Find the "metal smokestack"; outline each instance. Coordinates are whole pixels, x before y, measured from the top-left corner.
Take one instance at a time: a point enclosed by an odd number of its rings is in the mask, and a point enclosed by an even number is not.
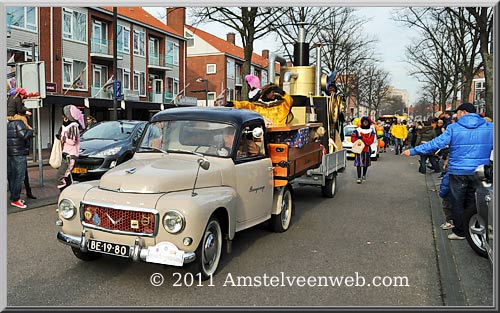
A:
[[[309,66],[309,43],[305,43],[305,31],[304,27],[305,23],[301,22],[303,23],[299,23],[299,36],[298,40],[299,41],[294,44],[294,61],[293,65],[296,66]]]

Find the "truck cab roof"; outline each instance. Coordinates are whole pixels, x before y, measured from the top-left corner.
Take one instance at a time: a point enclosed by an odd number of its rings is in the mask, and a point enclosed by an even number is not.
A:
[[[230,108],[226,107],[189,107],[187,108],[177,108],[167,109],[157,113],[151,118],[151,122],[155,122],[169,120],[198,120],[229,123],[239,126],[254,121],[264,124],[264,120],[262,116],[256,112],[251,110]]]

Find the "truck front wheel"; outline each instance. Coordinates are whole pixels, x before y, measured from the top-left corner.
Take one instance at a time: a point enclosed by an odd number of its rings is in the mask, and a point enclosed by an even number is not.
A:
[[[282,232],[286,231],[289,227],[291,222],[293,206],[293,201],[291,193],[289,188],[285,188],[281,191],[280,198],[276,204],[281,206],[280,213],[278,214],[272,214],[270,222],[271,223],[271,227],[274,232]]]
[[[212,217],[207,224],[202,238],[196,251],[196,259],[193,263],[189,264],[190,270],[194,275],[200,273],[202,280],[206,280],[213,276],[217,270],[222,252],[222,232],[218,218]]]

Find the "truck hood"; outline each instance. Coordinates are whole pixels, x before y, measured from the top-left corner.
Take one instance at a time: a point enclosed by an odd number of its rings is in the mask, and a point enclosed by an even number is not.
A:
[[[164,193],[176,191],[192,189],[198,168],[198,156],[174,154],[168,154],[154,159],[134,158],[110,170],[103,175],[99,184],[100,188],[122,192],[141,193]],[[200,167],[196,188],[203,188],[215,186],[221,186],[223,181],[222,172],[224,165],[212,161],[209,170],[204,170]]]

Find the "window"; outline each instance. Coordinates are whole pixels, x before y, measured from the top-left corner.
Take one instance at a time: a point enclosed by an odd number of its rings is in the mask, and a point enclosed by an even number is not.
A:
[[[130,42],[130,29],[127,27],[118,24],[117,33],[117,48],[119,52],[126,53],[130,53],[130,46],[129,48]]]
[[[93,65],[93,87],[103,87],[106,83],[108,79],[108,68],[105,66],[97,65]]]
[[[87,66],[86,62],[70,59],[64,58],[63,67],[63,87],[70,89],[86,89],[86,76],[87,78],[86,72]]]
[[[216,93],[214,92],[208,92],[208,94],[207,92],[208,100],[213,101],[214,101],[216,97]]]
[[[485,81],[483,80],[479,81],[475,81],[474,86],[474,99],[475,101],[479,100],[483,100],[485,97]]]
[[[179,63],[179,46],[177,43],[170,41],[166,41],[166,60],[167,64],[176,65],[180,64]]]
[[[141,31],[138,31],[134,30],[133,47],[134,51],[134,55],[143,56],[145,56],[145,32]]]
[[[208,74],[215,74],[216,72],[216,64],[207,64],[206,69],[207,69],[206,72]]]
[[[227,62],[227,78],[233,80],[235,77],[235,61],[232,59],[228,59]]]
[[[109,53],[107,35],[107,24],[100,21],[94,20],[92,22],[92,31],[91,48],[91,52],[93,52],[107,54]]]
[[[262,85],[268,82],[268,78],[267,71],[262,71],[262,75],[260,83],[262,84],[260,85]]]
[[[82,42],[87,42],[87,15],[84,13],[64,8],[63,11],[63,36],[64,38]]]
[[[117,68],[117,74],[118,80],[121,80],[122,82],[122,89],[125,90],[129,90],[130,88],[130,70],[128,69]]]
[[[235,100],[234,97],[234,90],[232,88],[228,88],[226,94],[226,99],[227,101],[231,101]]]
[[[10,18],[10,24],[7,26],[11,26],[24,29],[26,30],[35,31],[37,30],[37,11],[36,7],[6,7],[7,14]]]
[[[242,85],[242,80],[241,69],[241,65],[239,64],[235,64],[235,71],[236,79],[235,84],[238,85]]]
[[[139,91],[140,96],[146,96],[145,79],[145,73],[143,72],[134,71],[133,79],[134,77],[133,84],[133,90],[138,91]]]
[[[193,34],[187,31],[185,31],[185,36],[184,36],[187,40],[187,47],[194,47],[194,38]]]

